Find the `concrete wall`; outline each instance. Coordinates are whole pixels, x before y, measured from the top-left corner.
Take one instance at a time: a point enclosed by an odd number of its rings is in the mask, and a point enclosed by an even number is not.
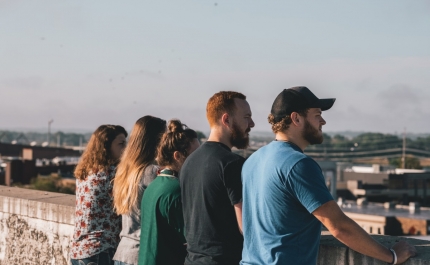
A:
[[[0,265],[38,265],[42,264],[59,265],[70,264],[69,257],[69,243],[73,232],[74,218],[74,210],[75,196],[71,195],[0,186]],[[348,248],[334,238],[327,232],[323,232],[322,235],[318,260],[318,265],[371,265],[387,264],[362,255]],[[411,259],[403,264],[412,265],[430,264],[430,242],[413,239],[406,239],[415,245],[419,253],[417,257]],[[372,236],[387,247],[392,245],[400,239],[395,236]]]
[[[63,265],[70,264],[68,256],[70,239],[73,232],[75,196],[56,193],[0,186],[0,265],[37,265],[42,264]]]

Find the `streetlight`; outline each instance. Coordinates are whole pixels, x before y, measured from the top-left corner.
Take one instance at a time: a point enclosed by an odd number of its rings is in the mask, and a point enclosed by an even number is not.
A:
[[[49,147],[50,141],[50,136],[51,128],[51,124],[52,124],[54,120],[52,119],[48,121],[48,131],[47,142]]]

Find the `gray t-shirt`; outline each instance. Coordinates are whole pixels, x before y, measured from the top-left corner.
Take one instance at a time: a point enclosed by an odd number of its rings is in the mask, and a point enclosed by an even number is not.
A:
[[[129,264],[133,265],[138,264],[138,257],[140,237],[141,228],[140,217],[140,206],[143,193],[147,186],[154,180],[157,175],[158,170],[158,166],[154,165],[149,165],[144,169],[143,175],[139,184],[139,192],[137,200],[135,205],[133,205],[132,210],[129,214],[122,215],[122,230],[120,234],[121,241],[120,242],[113,258],[113,260],[120,261]]]

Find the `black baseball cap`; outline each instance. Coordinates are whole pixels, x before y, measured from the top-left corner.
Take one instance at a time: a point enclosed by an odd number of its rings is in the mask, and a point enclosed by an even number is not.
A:
[[[302,86],[298,86],[283,90],[275,99],[272,106],[271,113],[275,117],[275,122],[279,122],[283,118],[291,113],[301,111],[310,108],[319,108],[323,111],[330,109],[333,105],[336,99],[335,98],[321,99],[317,98],[307,87]]]

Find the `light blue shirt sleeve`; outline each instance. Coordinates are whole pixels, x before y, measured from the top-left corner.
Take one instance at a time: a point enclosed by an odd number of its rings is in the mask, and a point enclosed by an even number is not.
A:
[[[333,200],[333,198],[325,184],[325,180],[321,169],[317,163],[310,158],[307,157],[300,160],[294,165],[290,172],[289,177],[288,186],[289,184],[294,195],[302,205],[306,208],[309,213],[313,212],[322,205],[329,201]]]

